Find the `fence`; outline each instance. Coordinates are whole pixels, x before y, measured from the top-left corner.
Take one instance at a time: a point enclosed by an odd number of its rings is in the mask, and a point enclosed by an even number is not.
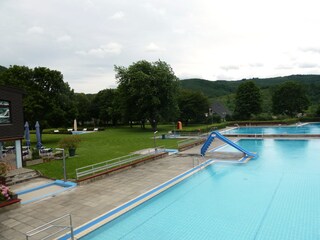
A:
[[[158,147],[154,150],[146,152],[148,153],[142,154],[132,154],[116,158],[102,162],[94,164],[79,168],[76,169],[76,179],[78,180],[83,177],[105,171],[115,168],[120,167],[125,165],[129,165],[140,160],[144,159],[157,154],[165,152],[165,148],[163,147]]]
[[[205,142],[206,137],[200,137],[200,136],[196,138],[189,138],[184,140],[178,141],[178,149],[181,151],[188,149],[197,145],[199,145]]]
[[[32,237],[40,235],[41,239],[42,240],[49,239],[58,234],[66,230],[70,229],[70,236],[72,240],[74,239],[72,220],[71,214],[67,214],[63,216],[62,216],[51,221],[32,230],[27,232],[26,235],[26,240],[30,240]],[[68,219],[69,224],[63,224],[59,223],[62,219],[62,221]]]

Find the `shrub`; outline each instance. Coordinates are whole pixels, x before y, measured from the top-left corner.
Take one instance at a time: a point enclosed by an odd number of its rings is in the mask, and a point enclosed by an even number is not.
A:
[[[8,187],[4,185],[0,185],[0,202],[7,201],[11,199],[11,197],[13,194],[9,189]]]
[[[79,135],[71,135],[66,137],[65,137],[61,139],[58,145],[59,145],[59,147],[66,149],[76,149],[81,141],[81,139]]]
[[[39,159],[40,158],[39,151],[37,148],[33,148],[32,153],[32,160]]]
[[[6,173],[10,170],[10,166],[6,163],[4,162],[0,162],[0,176],[2,176],[6,175]]]

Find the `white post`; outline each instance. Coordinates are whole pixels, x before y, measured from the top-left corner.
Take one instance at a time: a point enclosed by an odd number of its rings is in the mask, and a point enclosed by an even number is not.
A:
[[[63,155],[63,170],[64,182],[68,181],[67,180],[66,164],[65,154],[65,150],[62,148],[56,148],[57,151],[61,151]]]
[[[21,140],[16,140],[15,143],[16,159],[16,166],[17,168],[21,168],[22,166],[22,156],[21,151],[22,153],[21,146]]]
[[[154,144],[155,152],[157,152],[156,139],[156,133],[159,131],[155,131],[154,134]]]

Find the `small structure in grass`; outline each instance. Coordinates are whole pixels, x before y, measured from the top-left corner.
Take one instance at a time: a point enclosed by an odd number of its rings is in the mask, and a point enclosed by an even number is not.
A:
[[[80,136],[76,135],[69,135],[71,136],[67,136],[61,139],[58,145],[59,145],[59,147],[66,149],[68,149],[69,153],[69,156],[75,156],[76,149],[81,141],[81,140]]]

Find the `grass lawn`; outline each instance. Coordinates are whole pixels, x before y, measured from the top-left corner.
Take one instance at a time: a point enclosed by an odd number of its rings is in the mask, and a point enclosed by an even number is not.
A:
[[[79,147],[77,148],[75,157],[71,157],[66,160],[67,175],[68,179],[75,178],[75,169],[81,167],[126,155],[138,150],[154,147],[153,132],[151,129],[142,130],[137,125],[133,128],[126,127],[108,128],[104,131],[97,132],[80,135],[82,140]],[[50,162],[29,167],[38,170],[46,176],[57,179],[62,179],[63,175],[62,160],[54,160]],[[160,137],[156,139],[157,146],[164,146],[167,148],[177,148],[177,139],[161,139],[161,136],[171,130],[173,126],[166,125],[168,126],[161,125],[156,136]],[[42,143],[47,147],[56,148],[59,141],[62,138],[67,135],[57,134],[42,134]],[[31,143],[33,147],[36,144],[35,135],[31,135]]]

